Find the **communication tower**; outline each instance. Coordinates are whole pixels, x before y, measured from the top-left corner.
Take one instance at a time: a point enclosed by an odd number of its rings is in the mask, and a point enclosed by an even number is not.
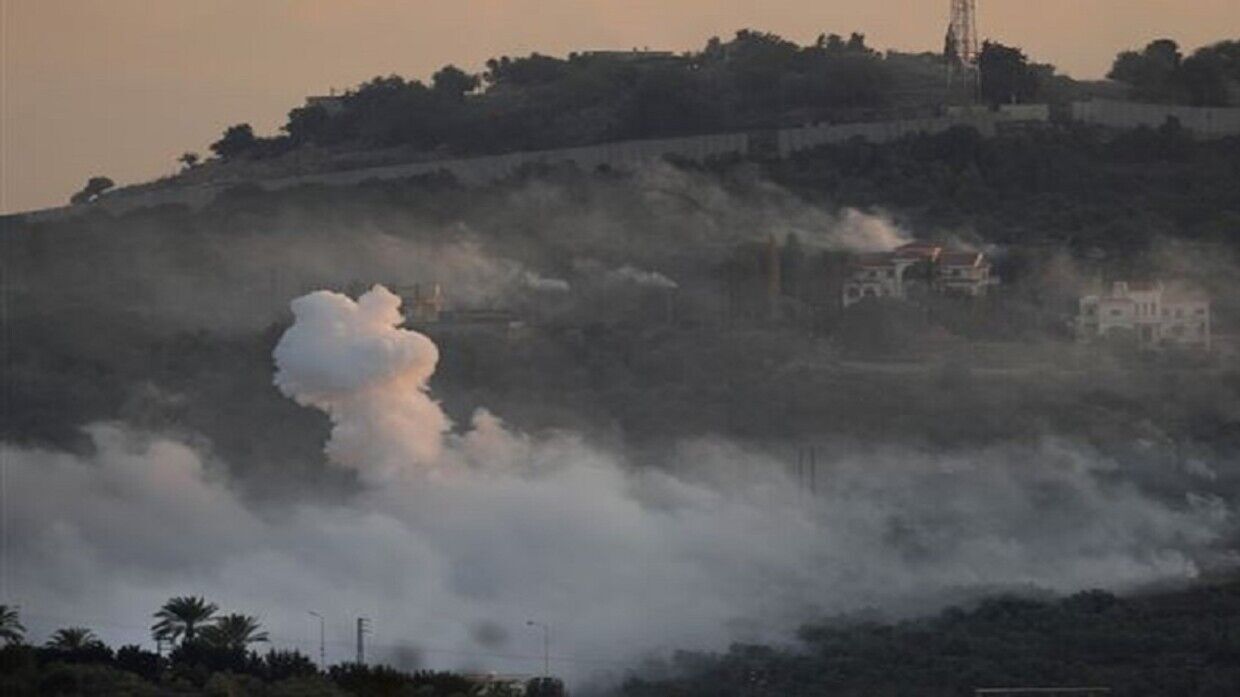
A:
[[[944,54],[949,88],[960,86],[966,88],[972,96],[976,91],[979,81],[978,59],[980,50],[976,24],[976,0],[950,0],[950,17],[946,35]]]

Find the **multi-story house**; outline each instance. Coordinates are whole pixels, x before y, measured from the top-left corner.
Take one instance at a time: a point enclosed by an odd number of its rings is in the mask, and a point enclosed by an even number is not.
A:
[[[1161,281],[1116,281],[1105,292],[1081,296],[1075,330],[1079,340],[1117,339],[1134,341],[1141,348],[1154,349],[1174,346],[1209,349],[1211,342],[1211,315],[1209,298],[1199,290],[1183,284],[1168,284]]]

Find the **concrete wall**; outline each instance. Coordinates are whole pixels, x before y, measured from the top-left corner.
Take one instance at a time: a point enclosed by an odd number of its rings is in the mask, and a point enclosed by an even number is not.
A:
[[[700,162],[719,157],[748,154],[748,138],[743,134],[721,134],[665,139],[630,141],[593,146],[515,153],[500,155],[413,163],[348,171],[295,176],[259,182],[267,190],[276,190],[305,184],[350,185],[369,180],[384,180],[401,179],[444,171],[449,172],[463,183],[471,185],[484,184],[505,178],[525,167],[540,165],[561,165],[573,163],[583,170],[593,170],[602,165],[623,168],[669,157],[676,157]]]
[[[1000,116],[994,114],[984,115],[973,114],[932,118],[817,126],[782,130],[778,134],[779,152],[781,157],[787,157],[793,153],[824,145],[846,142],[854,138],[859,138],[875,143],[883,143],[893,141],[908,135],[940,133],[956,126],[973,126],[985,137],[994,136]]]
[[[1176,117],[1182,126],[1202,138],[1215,138],[1240,134],[1240,108],[1208,108],[1173,105],[1147,104],[1098,99],[1085,102],[1072,103],[1072,117],[1076,121],[1119,129],[1129,129],[1141,126],[1156,128],[1166,123],[1168,117]]]

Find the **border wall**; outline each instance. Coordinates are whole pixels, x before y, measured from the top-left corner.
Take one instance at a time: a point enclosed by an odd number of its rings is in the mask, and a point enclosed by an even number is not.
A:
[[[1240,134],[1240,108],[1193,107],[1176,105],[1147,104],[1110,100],[1097,99],[1090,101],[1072,103],[1072,119],[1084,123],[1119,129],[1130,129],[1144,126],[1156,129],[1166,123],[1169,118],[1176,118],[1183,127],[1201,138],[1217,138]]]

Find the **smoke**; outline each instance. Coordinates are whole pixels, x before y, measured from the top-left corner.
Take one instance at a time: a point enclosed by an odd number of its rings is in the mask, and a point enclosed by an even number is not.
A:
[[[1235,529],[1230,497],[1238,471],[1222,431],[1240,412],[1233,388],[1214,373],[1043,371],[1013,374],[979,368],[944,390],[935,368],[902,367],[885,376],[838,365],[820,339],[788,329],[714,331],[713,315],[684,307],[723,300],[716,269],[743,243],[796,235],[808,249],[887,250],[911,238],[901,218],[809,202],[740,168],[717,177],[657,165],[628,178],[536,179],[403,208],[397,199],[357,189],[314,209],[213,217],[94,220],[90,227],[37,230],[13,258],[17,351],[13,371],[20,443],[38,442],[48,422],[91,423],[76,454],[7,443],[11,591],[36,639],[61,625],[89,624],[111,642],[148,642],[149,614],[171,594],[201,593],[230,609],[260,615],[279,646],[318,651],[309,608],[329,615],[329,660],[351,658],[353,617],[375,618],[374,656],[407,665],[531,672],[541,664],[541,636],[524,625],[531,618],[553,626],[553,670],[579,678],[678,648],[716,648],[734,640],[782,639],[817,615],[876,606],[894,614],[934,609],[941,600],[1001,588],[1126,588],[1161,579],[1191,579],[1206,564],[1233,561],[1220,549]],[[450,307],[536,304],[576,310],[573,331],[536,327],[529,339],[430,332],[435,340],[401,328],[397,295],[414,283],[443,285]],[[600,328],[667,283],[679,286],[677,314],[703,324],[669,333],[659,319]],[[842,443],[821,452],[813,488],[791,472],[797,442],[816,438],[882,441],[881,448]],[[358,298],[318,291],[294,301],[292,323],[275,348],[277,393],[268,382],[275,321],[288,324],[288,300],[314,288],[353,289],[359,280],[387,284]],[[1094,271],[1064,262],[1028,285],[1070,296]],[[1235,297],[1231,260],[1219,259],[1215,298]],[[279,496],[258,496],[250,472],[268,475]],[[168,342],[146,338],[200,327],[211,329]],[[120,321],[134,308],[151,306],[150,321]],[[1061,354],[1032,346],[1048,362]]]
[[[642,287],[665,289],[675,289],[679,287],[675,281],[656,271],[645,271],[629,265],[626,265],[608,272],[608,278],[616,282],[629,283]]]
[[[285,394],[304,406],[312,406],[326,412],[332,420],[332,434],[325,450],[333,462],[346,463],[358,469],[368,481],[380,484],[403,476],[410,467],[434,467],[440,455],[442,434],[450,427],[449,419],[427,393],[427,384],[439,359],[437,347],[424,335],[395,328],[403,322],[400,298],[378,285],[355,302],[344,295],[320,290],[292,302],[294,322],[273,351],[277,369],[275,384]]]
[[[544,277],[530,271],[524,271],[521,276],[524,286],[535,291],[546,292],[568,292],[570,289],[570,284],[566,281],[562,279]]]
[[[400,327],[399,299],[380,286],[354,300],[331,292],[314,292],[293,302],[294,321],[275,349],[277,387],[297,403],[326,412],[333,423],[326,449],[334,465],[359,473],[363,488],[343,501],[267,507],[233,492],[220,462],[186,445],[110,424],[88,429],[95,451],[87,457],[2,445],[9,467],[13,589],[36,636],[68,623],[92,625],[111,641],[146,641],[143,619],[172,594],[197,593],[262,618],[279,646],[315,647],[305,610],[323,610],[331,617],[332,660],[343,660],[352,616],[375,619],[374,656],[404,665],[530,671],[537,665],[540,638],[524,625],[532,617],[553,627],[553,668],[577,680],[618,676],[631,661],[679,648],[719,648],[732,640],[782,640],[807,618],[871,606],[910,613],[970,590],[1035,586],[1063,592],[1090,587],[1122,588],[1157,580],[1193,578],[1232,523],[1229,506],[1214,497],[1193,494],[1168,502],[1149,497],[1127,479],[1124,466],[1081,445],[1054,440],[939,454],[897,447],[829,452],[821,460],[812,490],[770,451],[714,438],[685,440],[660,467],[634,467],[623,454],[587,442],[575,433],[520,434],[480,409],[466,429],[455,431],[427,388],[439,355],[429,338]]]
[[[912,239],[908,232],[893,222],[889,216],[882,214],[870,214],[851,208],[843,210],[833,223],[817,228],[809,239],[826,248],[857,252],[871,252],[888,251],[908,242]]]

